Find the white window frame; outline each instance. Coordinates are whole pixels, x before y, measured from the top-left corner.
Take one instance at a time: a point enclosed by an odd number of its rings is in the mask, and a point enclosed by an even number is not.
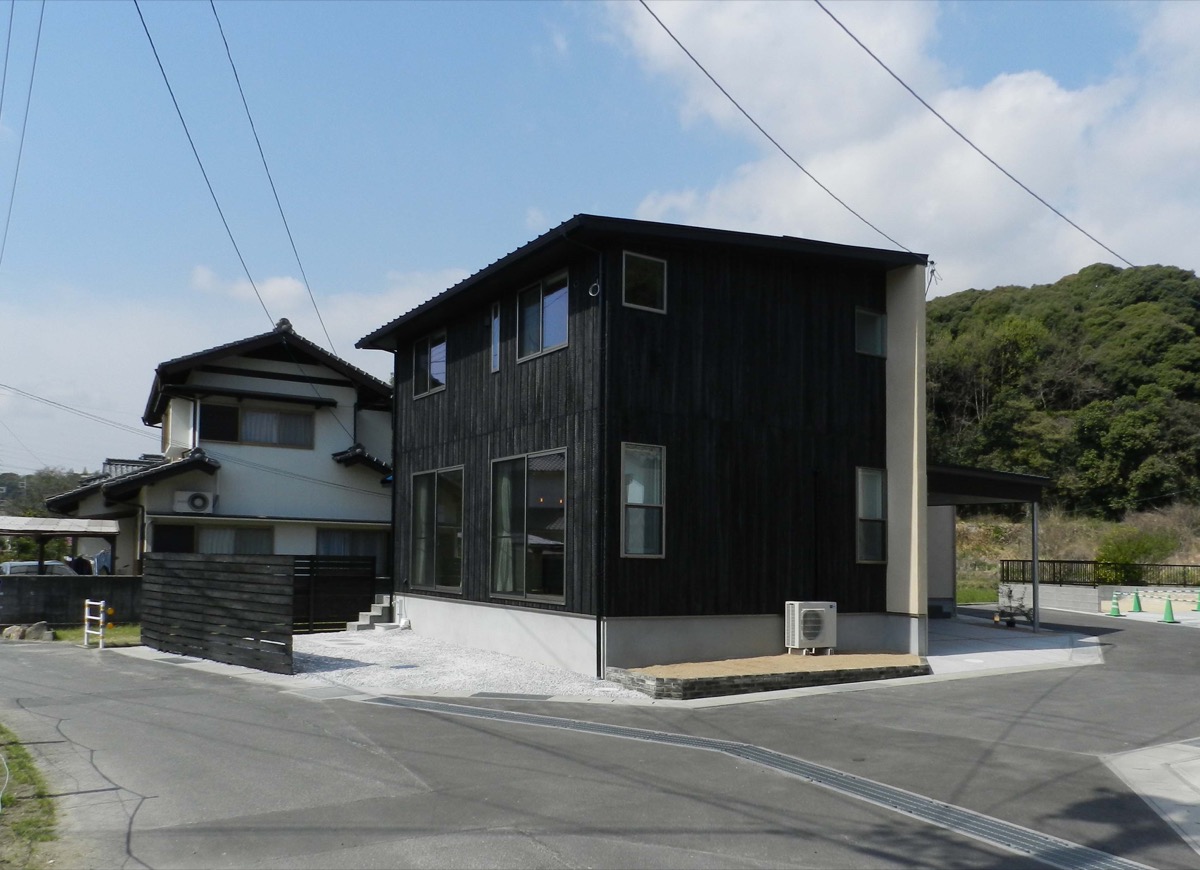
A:
[[[666,449],[664,445],[651,444],[636,442],[621,442],[620,481],[620,553],[622,558],[643,559],[666,559],[666,508],[665,504],[666,486]],[[654,504],[648,503],[635,504],[634,507],[657,507],[660,512],[660,553],[627,553],[626,521],[627,509],[631,503],[626,501],[625,470],[626,447],[649,448],[659,451],[660,459],[661,490],[660,501]]]
[[[555,273],[518,291],[516,302],[516,350],[518,363],[526,361],[561,349],[569,346],[570,322],[570,277],[568,271],[564,270]],[[547,286],[551,286],[557,289],[560,283],[566,290],[567,307],[564,338],[561,343],[551,346],[545,346],[545,302]],[[521,356],[522,338],[522,318],[521,297],[534,289],[539,290],[538,316],[538,349]]]
[[[624,250],[622,254],[622,305],[629,308],[663,314],[667,314],[668,286],[668,260],[651,256],[634,251]],[[662,307],[658,308],[641,305],[629,302],[626,295],[625,279],[626,279],[628,259],[631,256],[663,264],[663,282]]]
[[[873,309],[857,305],[854,312],[855,346],[856,353],[886,359],[887,341],[887,320],[886,313]],[[869,315],[877,319],[880,345],[879,350],[864,349],[859,326],[860,315]]]
[[[861,564],[887,564],[888,536],[887,499],[888,495],[888,477],[886,468],[860,466],[855,469],[855,504],[856,508],[855,537],[856,563]],[[868,473],[881,481],[881,490],[879,494],[879,500],[882,517],[867,517],[863,515],[864,511],[861,496],[864,475]],[[879,523],[883,530],[883,557],[880,559],[864,558],[862,529],[864,523]]]
[[[568,554],[570,547],[569,535],[571,530],[570,499],[568,490],[570,478],[570,452],[566,446],[494,458],[489,461],[488,499],[488,555],[487,588],[489,597],[520,601],[530,600],[551,603],[565,603],[570,580]],[[494,487],[494,468],[496,464],[520,459],[524,462],[525,498],[528,499],[529,462],[534,457],[562,453],[564,457],[564,473],[563,594],[559,596],[533,593],[528,592],[527,577],[522,577],[522,592],[497,592],[494,587],[492,547],[494,539],[493,530],[495,492]],[[528,504],[526,500],[523,518],[525,535],[528,536]]]
[[[419,398],[445,390],[448,379],[448,336],[446,330],[439,330],[423,337],[414,342],[412,354],[413,374],[412,378],[414,399]],[[432,348],[440,343],[447,347],[446,369],[446,379],[441,385],[431,388],[427,385],[432,379]],[[423,392],[417,392],[418,356],[418,347],[423,343],[425,344],[428,362],[425,372],[427,387]]]

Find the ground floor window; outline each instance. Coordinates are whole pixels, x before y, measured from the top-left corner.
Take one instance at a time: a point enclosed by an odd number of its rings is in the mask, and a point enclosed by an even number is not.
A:
[[[887,542],[886,523],[886,470],[874,468],[857,468],[857,562],[886,563]]]
[[[388,534],[382,531],[347,529],[317,529],[317,555],[326,556],[354,556],[375,558],[375,574],[380,577],[387,573],[387,561]]]
[[[622,556],[630,557],[661,557],[665,554],[664,545],[665,504],[663,490],[665,450],[662,446],[624,443],[622,449]]]
[[[461,467],[427,472],[414,475],[412,479],[410,581],[413,585],[461,588],[463,555],[463,471]]]
[[[496,595],[563,597],[565,588],[566,531],[567,515],[566,490],[566,450],[557,450],[493,461],[492,467],[491,562],[491,591]]]
[[[256,527],[170,524],[155,524],[153,529],[152,546],[154,552],[179,553],[195,553],[219,555],[274,555],[274,530],[270,527]]]

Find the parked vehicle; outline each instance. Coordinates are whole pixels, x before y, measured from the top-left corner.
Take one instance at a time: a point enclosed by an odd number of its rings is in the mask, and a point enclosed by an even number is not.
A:
[[[44,569],[39,573],[39,563],[35,561],[12,561],[0,563],[0,575],[76,575],[75,571],[61,561],[55,560],[47,560],[44,564]]]

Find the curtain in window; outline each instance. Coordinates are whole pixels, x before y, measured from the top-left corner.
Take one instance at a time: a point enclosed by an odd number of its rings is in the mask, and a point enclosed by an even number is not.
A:
[[[273,529],[267,528],[236,528],[234,539],[234,554],[241,555],[270,555],[274,554]]]
[[[278,443],[285,446],[308,447],[312,446],[313,421],[312,414],[303,414],[281,413],[276,415],[278,422]]]
[[[279,417],[275,412],[246,409],[241,413],[241,440],[245,442],[268,444],[279,443]]]
[[[197,537],[197,552],[204,554],[235,554],[235,528],[229,527],[199,526]]]
[[[437,518],[435,571],[437,586],[461,587],[463,504],[462,480],[463,474],[461,468],[438,472],[436,492]]]
[[[524,459],[494,462],[492,488],[492,588],[493,592],[520,594],[524,592],[523,564],[524,556]]]
[[[417,475],[413,479],[413,493],[411,511],[412,548],[411,553],[411,575],[410,582],[416,585],[433,585],[434,551],[434,507],[433,502],[435,477],[433,473]]]
[[[318,530],[317,537],[317,555],[338,556],[351,556],[351,532],[343,530]]]

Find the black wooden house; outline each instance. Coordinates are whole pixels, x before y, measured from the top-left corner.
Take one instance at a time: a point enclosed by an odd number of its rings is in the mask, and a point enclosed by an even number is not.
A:
[[[391,351],[395,357],[395,605],[418,632],[548,661],[578,670],[781,652],[786,600],[836,601],[840,648],[924,651],[924,255],[580,214],[365,337],[357,346]]]

